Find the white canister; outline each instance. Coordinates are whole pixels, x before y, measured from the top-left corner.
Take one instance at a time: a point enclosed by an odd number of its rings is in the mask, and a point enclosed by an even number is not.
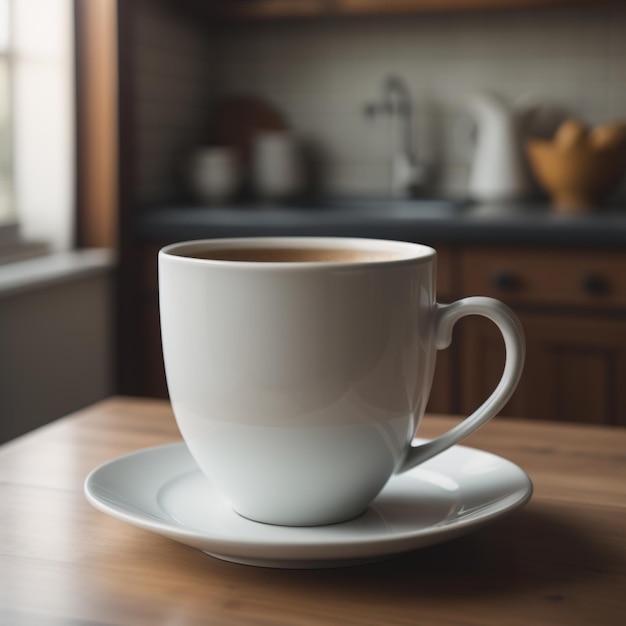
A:
[[[193,191],[199,200],[213,204],[225,202],[232,198],[239,189],[241,181],[241,170],[240,161],[235,150],[230,147],[208,147],[197,150],[191,157],[189,173],[189,180]]]
[[[252,168],[252,177],[254,190],[259,197],[266,200],[280,200],[294,195],[302,190],[304,179],[302,156],[299,144],[293,134],[283,131],[260,132],[256,137],[254,142]]]

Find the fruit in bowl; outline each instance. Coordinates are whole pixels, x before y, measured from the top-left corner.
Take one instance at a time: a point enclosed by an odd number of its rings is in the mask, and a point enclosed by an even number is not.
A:
[[[550,195],[555,209],[562,212],[584,212],[597,207],[617,185],[626,171],[626,122],[615,122],[598,126],[590,130],[579,120],[571,119],[566,121],[560,126],[552,140],[531,139],[525,144],[532,169],[538,181]]]

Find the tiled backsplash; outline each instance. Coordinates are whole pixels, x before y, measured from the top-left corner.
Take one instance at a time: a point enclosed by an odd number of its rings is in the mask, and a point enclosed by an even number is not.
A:
[[[612,7],[579,8],[463,14],[396,16],[382,19],[362,18],[241,27],[217,39],[215,56],[220,88],[224,91],[252,91],[264,95],[285,111],[297,132],[304,138],[315,142],[327,157],[329,186],[338,191],[385,192],[388,182],[389,133],[383,120],[368,120],[363,114],[363,104],[379,95],[383,78],[394,73],[406,79],[415,100],[415,142],[418,158],[437,168],[439,188],[450,193],[464,193],[472,154],[472,124],[464,101],[468,93],[481,89],[493,89],[512,99],[527,94],[537,100],[561,106],[592,124],[626,116],[626,9]]]
[[[136,123],[137,177],[137,201],[144,205],[157,204],[177,196],[185,171],[185,163],[191,150],[202,140],[208,122],[213,74],[211,67],[212,52],[211,39],[206,28],[174,9],[172,5],[152,0],[134,0],[135,18],[133,24],[133,104]]]
[[[142,24],[138,61],[142,196],[145,200],[166,192],[168,167],[170,176],[206,120],[203,107],[216,95],[242,92],[263,95],[283,111],[301,140],[314,145],[324,158],[327,188],[339,192],[385,193],[388,188],[390,133],[385,119],[368,119],[363,112],[364,104],[380,95],[383,78],[394,73],[409,84],[415,104],[414,137],[418,159],[432,167],[437,190],[454,194],[465,193],[473,145],[473,126],[466,105],[467,94],[480,89],[492,89],[511,99],[526,96],[565,109],[592,124],[626,117],[626,8],[614,6],[585,7],[475,13],[331,19],[250,24],[203,31],[191,20],[169,14],[167,9],[152,10]]]

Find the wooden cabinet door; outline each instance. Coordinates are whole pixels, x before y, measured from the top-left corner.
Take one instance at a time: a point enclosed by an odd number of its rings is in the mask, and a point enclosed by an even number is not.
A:
[[[525,369],[518,390],[501,414],[529,418],[626,425],[626,319],[592,316],[563,316],[535,314],[521,314],[520,318],[526,334],[527,354]],[[504,360],[503,342],[495,326],[486,320],[475,318],[459,322],[461,353],[459,361],[460,402],[459,411],[469,413],[487,398],[499,380]]]

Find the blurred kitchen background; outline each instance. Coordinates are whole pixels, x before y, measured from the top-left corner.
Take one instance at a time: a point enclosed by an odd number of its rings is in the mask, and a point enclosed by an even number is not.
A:
[[[167,397],[160,350],[156,254],[161,245],[182,239],[256,235],[340,235],[404,239],[428,243],[439,250],[438,288],[441,302],[479,293],[503,299],[518,311],[527,333],[528,361],[522,385],[504,412],[510,416],[626,425],[626,23],[625,3],[555,0],[143,0],[0,0],[0,263],[0,363],[0,442],[113,393]],[[452,348],[439,354],[430,411],[468,413],[485,399],[499,377],[503,356],[498,333],[478,319],[459,323]]]

